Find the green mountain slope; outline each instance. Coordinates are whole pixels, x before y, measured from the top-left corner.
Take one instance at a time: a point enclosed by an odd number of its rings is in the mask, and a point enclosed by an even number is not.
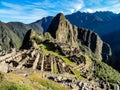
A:
[[[0,22],[0,43],[3,49],[7,50],[8,49],[15,47],[18,49],[20,47],[21,43],[21,39],[12,31],[7,27],[4,23]]]
[[[33,24],[26,24],[19,22],[12,22],[6,23],[0,22],[0,36],[1,40],[0,38],[0,44],[3,50],[7,50],[11,48],[16,48],[16,49],[20,48],[21,44],[21,42],[23,39],[25,34],[28,30],[33,28],[34,29],[35,29],[37,33],[42,33],[43,30],[42,29],[41,25]]]

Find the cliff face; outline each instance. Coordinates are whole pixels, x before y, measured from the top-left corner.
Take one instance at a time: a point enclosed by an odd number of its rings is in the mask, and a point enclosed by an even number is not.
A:
[[[110,58],[107,58],[111,56],[111,50],[108,44],[104,43],[101,39],[95,32],[88,30],[87,30],[83,28],[79,28],[71,24],[65,17],[62,13],[59,13],[59,14],[55,16],[55,17],[51,23],[47,31],[51,34],[53,38],[55,38],[57,42],[63,43],[67,43],[68,44],[72,47],[77,47],[78,49],[78,39],[79,41],[79,42],[91,49],[91,50],[95,55],[95,57],[101,60],[103,60],[101,59],[105,60]]]
[[[102,46],[102,57],[104,62],[109,63],[109,59],[111,59],[112,53],[110,46],[110,45],[104,42]]]
[[[105,60],[108,60],[111,55],[111,50],[110,46],[106,43],[104,43],[101,39],[95,32],[88,30],[87,30],[83,28],[79,28],[78,33],[78,38],[82,44],[83,44],[89,48],[90,48],[93,53],[94,53],[97,58]]]

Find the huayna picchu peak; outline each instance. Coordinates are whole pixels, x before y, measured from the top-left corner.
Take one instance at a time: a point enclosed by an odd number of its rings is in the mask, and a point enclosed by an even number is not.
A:
[[[62,43],[66,43],[70,45],[72,47],[78,47],[77,38],[77,33],[78,35],[77,28],[77,27],[72,25],[65,17],[62,13],[58,13],[60,14],[57,14],[51,23],[47,31],[51,34],[52,37],[56,39],[56,41]]]
[[[2,51],[0,54],[0,67],[1,75],[5,76],[4,77],[0,77],[2,83],[8,82],[12,85],[14,84],[18,84],[18,86],[22,86],[23,90],[111,90],[113,89],[118,90],[120,83],[120,76],[119,72],[115,70],[110,66],[105,63],[103,63],[108,61],[112,54],[110,46],[106,43],[102,41],[100,37],[94,32],[90,30],[83,28],[81,28],[71,24],[62,13],[58,13],[53,19],[50,25],[47,30],[47,31],[42,34],[38,33],[34,30],[33,29],[29,29],[25,35],[21,46],[19,50],[12,49],[6,53]],[[14,78],[11,76],[16,76],[16,78],[12,79]]]

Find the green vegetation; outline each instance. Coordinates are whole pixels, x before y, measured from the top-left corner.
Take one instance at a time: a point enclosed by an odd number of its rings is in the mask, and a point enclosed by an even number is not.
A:
[[[87,79],[81,76],[79,71],[75,69],[73,69],[71,68],[72,71],[77,78],[77,79],[81,80],[85,80]]]
[[[96,64],[95,73],[95,75],[105,81],[107,81],[111,83],[111,84],[116,82],[119,81],[120,81],[120,76],[119,72],[118,72],[115,70],[110,66],[109,66],[103,62],[101,62],[97,60],[93,62],[97,63]]]
[[[53,63],[53,67],[52,65],[53,69],[53,73],[55,73],[55,75],[58,71],[57,68],[56,63]]]
[[[96,55],[89,49],[91,48],[86,47],[88,46],[82,45],[79,41],[79,45],[80,49],[83,53],[85,55],[91,58],[96,58]]]
[[[0,73],[0,80],[1,78],[0,85],[0,90],[49,90],[47,89],[56,90],[68,90],[68,88],[66,88],[60,84],[57,83],[53,81],[51,81],[47,79],[42,78],[42,72],[35,72],[31,74],[27,77],[24,77],[20,75],[13,73],[4,74]]]
[[[67,90],[69,89],[64,87],[60,84],[56,83],[53,81],[52,81],[38,77],[40,76],[40,74],[35,72],[29,76],[30,79],[35,81],[36,82],[37,82],[44,87],[46,87],[46,89],[45,90],[51,89],[54,90]],[[43,89],[42,88],[42,90],[43,90]]]
[[[96,65],[95,68],[94,73],[95,71],[95,76],[96,76],[101,79],[105,81],[107,81],[111,83],[111,84],[116,82],[119,81],[120,81],[120,76],[119,72],[118,72],[111,67],[106,64],[105,63],[100,61],[101,60],[96,60],[96,59],[92,54],[92,52],[90,55],[90,52],[88,57],[87,54],[84,55],[86,59],[85,68],[85,69],[89,69],[90,66],[92,61],[96,63],[94,64]],[[75,64],[76,63],[72,62],[67,58],[57,53],[50,50],[51,51],[47,50],[47,47],[45,45],[41,44],[40,46],[42,50],[45,54],[52,54],[61,58],[62,58],[62,59],[67,65],[74,66]],[[79,71],[71,68],[72,72],[75,74],[78,79],[86,80],[85,79],[85,78],[81,76]],[[55,65],[53,71],[56,72]],[[92,60],[91,59],[92,57]]]
[[[3,23],[1,23],[2,25],[0,27],[0,43],[2,47],[2,49],[7,50],[11,48],[9,47],[15,47],[17,50],[20,46],[22,41],[21,40],[15,33],[11,30]]]
[[[51,51],[50,52],[44,44],[41,44],[40,46],[43,52],[48,55],[48,54],[52,54],[61,58],[62,58],[62,59],[66,64],[74,67],[75,63],[70,61],[69,59],[55,52]],[[85,78],[81,76],[79,71],[76,70],[71,68],[72,71],[78,79],[83,80],[85,80]],[[57,72],[56,64],[53,64],[53,71],[54,73]]]
[[[68,65],[72,66],[76,63],[70,61],[69,59],[63,56],[58,53],[54,52],[50,50],[50,52],[47,48],[46,45],[42,44],[41,43],[40,47],[42,50],[46,55],[51,54],[59,57],[62,58],[63,61]]]
[[[118,81],[120,81],[120,73],[112,68],[112,67],[106,64],[100,60],[96,59],[95,55],[90,51],[92,50],[90,50],[85,46],[80,44],[80,48],[83,52],[85,54],[86,60],[85,68],[88,69],[89,69],[89,67],[91,64],[91,62],[94,62],[95,64],[94,68],[95,67],[94,73],[95,75],[96,76],[102,80],[106,82],[107,81],[108,83],[109,81],[111,85],[112,84]]]
[[[27,86],[23,85],[13,82],[8,82],[4,81],[0,83],[0,90],[33,90],[33,89]]]
[[[33,38],[36,42],[37,44],[41,44],[42,41],[38,35],[34,36]]]
[[[4,79],[4,75],[0,72],[0,82]]]
[[[16,81],[17,79],[21,80],[19,79],[19,76],[15,75],[16,77],[14,78],[14,74],[9,74],[10,75],[2,74],[2,73],[0,73],[0,90],[33,90],[32,88],[27,85],[23,85],[23,84],[19,83],[20,81],[18,82]],[[12,75],[12,76],[11,76]],[[16,80],[15,79],[16,79]]]
[[[45,32],[44,35],[44,40],[49,40],[54,41],[53,37],[51,36],[49,32]]]

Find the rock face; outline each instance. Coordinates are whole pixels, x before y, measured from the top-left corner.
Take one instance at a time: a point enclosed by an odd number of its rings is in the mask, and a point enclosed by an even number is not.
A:
[[[57,14],[51,23],[47,31],[52,35],[52,37],[56,39],[56,41],[62,43],[66,43],[72,46],[73,47],[78,47],[77,40],[78,30],[77,32],[77,27],[72,25],[65,17],[62,13],[58,13],[60,14]]]
[[[93,53],[95,53],[95,56],[101,59],[102,59],[101,55],[102,49],[102,45],[103,43],[99,36],[95,33],[89,30],[87,30],[82,28],[78,30],[78,38],[81,42],[83,44],[90,48]]]
[[[87,30],[83,28],[79,28],[75,26],[72,25],[65,17],[62,13],[59,13],[59,14],[55,16],[55,17],[51,23],[47,31],[51,34],[53,38],[55,38],[57,42],[64,43],[66,43],[72,47],[78,47],[78,40],[84,45],[91,49],[91,50],[94,54],[95,57],[101,60],[103,59],[104,60],[108,59],[106,60],[108,60],[111,55],[111,50],[108,44],[104,43],[101,39],[95,32],[88,30]]]
[[[20,49],[30,49],[31,47],[36,48],[37,48],[37,45],[34,39],[37,34],[33,29],[30,29],[26,34],[23,41],[22,46],[21,45]]]
[[[85,28],[80,28],[78,31],[78,38],[81,42],[83,44],[90,48],[93,53],[94,53],[96,57],[103,60],[104,62],[104,60],[108,60],[111,55],[111,50],[110,46],[106,43],[104,43],[101,39],[95,32],[89,30],[83,29]]]
[[[110,62],[107,60],[109,60],[112,54],[112,52],[109,44],[108,44],[104,42],[102,48],[102,53],[103,61],[107,63]]]

